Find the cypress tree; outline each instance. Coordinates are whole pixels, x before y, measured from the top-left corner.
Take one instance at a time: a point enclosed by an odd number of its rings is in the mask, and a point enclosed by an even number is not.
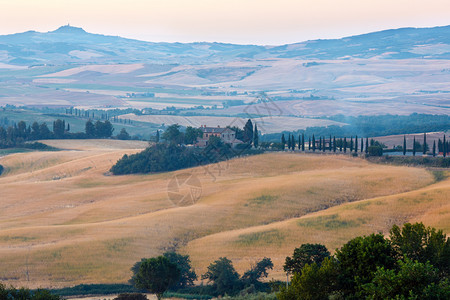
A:
[[[287,146],[288,150],[292,149],[291,148],[291,135],[290,133],[288,137]]]
[[[406,143],[406,137],[404,134],[403,147],[403,155],[406,155],[406,146],[407,148]]]
[[[158,143],[160,139],[160,134],[158,129],[156,133],[156,138],[155,139],[156,143]]]
[[[336,152],[336,140],[334,135],[333,140],[333,152]]]
[[[363,153],[364,151],[364,140],[365,139],[361,138],[361,145],[360,152]]]
[[[325,152],[326,150],[326,144],[325,137],[323,137],[322,142],[323,146],[322,144],[322,151]]]
[[[255,122],[254,132],[253,143],[253,144],[255,148],[258,148],[259,143],[259,139],[257,126]]]
[[[424,133],[423,149],[423,154],[424,156],[427,152],[427,146],[426,137],[426,133]]]
[[[446,157],[447,151],[448,151],[445,134],[444,133],[443,142],[443,157]]]
[[[355,153],[359,152],[358,151],[358,137],[356,134],[355,141],[355,148],[354,146],[355,150]]]
[[[322,150],[322,137],[320,137],[319,140],[319,151]]]
[[[309,137],[308,151],[309,150],[311,150],[311,137]]]
[[[286,140],[284,135],[283,133],[281,137],[282,148],[284,151],[285,148]]]
[[[303,132],[302,135],[302,151],[305,151],[305,140]]]
[[[368,150],[369,144],[368,137],[366,137],[366,138],[365,153],[368,154]]]
[[[433,151],[432,149],[433,153],[433,157],[437,156],[436,155],[436,142],[434,139],[433,146]]]
[[[298,138],[299,142],[298,144],[298,148],[300,151],[302,147],[301,146],[302,139],[300,134]]]
[[[315,138],[314,133],[312,139],[312,145],[313,151],[314,153],[316,149]],[[445,143],[445,140],[444,141]]]
[[[339,147],[341,153],[343,149],[343,141],[341,137],[339,140]]]
[[[344,138],[344,153],[346,153],[347,149],[347,141],[345,136]]]
[[[350,145],[350,152],[353,152],[353,139],[351,136]]]
[[[291,148],[294,152],[295,151],[295,147],[296,143],[294,135],[292,135],[291,139],[292,139],[291,144]]]
[[[415,137],[414,135],[413,144],[413,156],[415,156],[416,152],[416,146]]]
[[[330,134],[330,136],[329,139],[330,137],[329,142],[329,150],[331,153],[332,149],[332,138]]]

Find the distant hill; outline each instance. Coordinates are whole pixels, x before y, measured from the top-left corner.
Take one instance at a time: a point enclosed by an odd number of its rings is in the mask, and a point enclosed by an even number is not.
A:
[[[405,28],[388,30],[337,39],[307,41],[299,43],[277,46],[240,45],[234,44],[200,42],[196,43],[157,43],[128,39],[116,36],[108,36],[89,33],[82,29],[67,25],[61,27],[54,31],[43,33],[34,31],[0,36],[0,63],[16,65],[64,64],[89,63],[95,64],[104,63],[119,63],[152,62],[189,64],[194,63],[273,58],[329,59],[368,58],[375,57],[389,59],[420,58],[433,59],[450,59],[450,26],[427,28]]]

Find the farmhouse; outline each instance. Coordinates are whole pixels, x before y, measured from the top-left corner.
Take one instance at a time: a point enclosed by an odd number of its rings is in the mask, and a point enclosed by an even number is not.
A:
[[[233,147],[234,147],[238,144],[242,144],[243,142],[235,138],[235,133],[232,129],[228,128],[224,128],[219,126],[215,127],[207,127],[206,125],[202,125],[199,129],[203,132],[203,136],[200,138],[198,138],[196,146],[201,147],[205,147],[208,145],[208,141],[211,136],[215,136],[220,138],[224,143],[229,144]]]

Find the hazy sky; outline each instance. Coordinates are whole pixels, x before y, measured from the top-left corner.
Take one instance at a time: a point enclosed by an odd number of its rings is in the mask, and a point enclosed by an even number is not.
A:
[[[450,24],[450,0],[0,0],[0,34],[6,34],[34,30],[44,32],[54,30],[64,24],[70,23],[71,25],[84,28],[88,32],[114,35],[151,41],[187,42],[194,41],[211,41],[253,44],[281,44],[298,42],[310,39],[340,37],[385,29],[404,27],[429,27]]]

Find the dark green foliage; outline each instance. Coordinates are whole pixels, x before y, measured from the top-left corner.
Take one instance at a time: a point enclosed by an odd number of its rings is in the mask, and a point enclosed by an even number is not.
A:
[[[202,274],[202,279],[206,279],[214,284],[212,285],[219,295],[223,295],[226,293],[230,294],[234,294],[241,289],[242,285],[239,279],[239,274],[235,270],[233,266],[231,261],[225,257],[222,257],[217,260],[208,266],[208,270],[203,276]]]
[[[383,154],[383,148],[380,146],[369,146],[368,151],[368,155],[371,156],[382,156]]]
[[[102,123],[99,119],[95,124],[95,131],[94,136],[97,138],[107,138],[111,137],[114,130],[114,129],[111,123],[107,120],[103,122]]]
[[[128,133],[125,128],[122,128],[120,132],[117,136],[117,139],[122,140],[128,140],[130,139],[130,135]]]
[[[406,258],[404,261],[399,261],[399,270],[387,269],[382,267],[377,269],[371,282],[360,287],[360,296],[372,299],[450,299],[450,285],[448,280],[441,280],[438,270],[428,262],[423,263],[411,260]]]
[[[258,133],[257,124],[255,124],[254,133],[253,140],[253,144],[255,148],[258,148],[259,144],[259,138]]]
[[[393,156],[385,155],[381,157],[369,157],[368,159],[373,162],[383,163],[387,163],[397,165],[407,165],[435,167],[446,168],[450,167],[450,157],[425,157],[419,156],[421,157],[405,156]]]
[[[178,145],[183,143],[184,141],[184,136],[182,132],[180,130],[180,126],[181,125],[175,124],[168,126],[167,128],[162,135],[162,138],[166,141],[171,144]]]
[[[354,238],[337,250],[334,256],[325,258],[320,266],[316,263],[306,264],[300,272],[296,272],[289,287],[281,289],[277,296],[280,300],[303,299],[371,299],[450,299],[450,289],[448,267],[450,261],[449,250],[449,240],[442,232],[432,228],[427,228],[421,223],[411,224],[407,223],[401,228],[394,226],[391,230],[390,239],[385,239],[382,234],[373,234],[369,236]]]
[[[314,134],[313,133],[312,140],[312,148],[314,152],[316,149],[316,143]]]
[[[330,252],[328,250],[324,245],[318,244],[308,244],[302,244],[299,248],[295,248],[294,252],[292,257],[286,257],[284,266],[284,270],[288,273],[292,274],[296,273],[300,273],[305,265],[308,264],[310,265],[314,263],[320,266],[324,259],[330,256]]]
[[[413,156],[415,156],[416,152],[416,148],[417,146],[416,141],[414,136],[413,141],[413,146],[412,153],[413,151]]]
[[[406,149],[407,151],[406,147],[407,149],[406,142],[406,136],[404,136],[403,143],[403,155],[406,155]]]
[[[156,144],[139,153],[128,156],[129,155],[125,155],[109,170],[116,175],[144,173],[150,173],[170,171],[186,168],[199,165],[199,158],[196,157],[194,150],[172,144],[168,145],[164,144]]]
[[[368,137],[366,137],[365,152],[367,154],[368,154],[368,150],[369,146]]]
[[[428,147],[426,140],[426,133],[424,133],[423,149],[423,154],[425,155],[427,153]]]
[[[286,140],[284,134],[282,134],[281,138],[282,150],[286,149],[285,148]]]
[[[262,278],[266,278],[268,276],[268,272],[266,271],[273,269],[273,264],[270,258],[263,258],[263,259],[253,266],[250,270],[246,271],[242,277],[243,282],[247,285],[255,285],[259,283],[258,281]]]
[[[161,299],[162,295],[167,289],[175,284],[179,280],[180,276],[180,271],[176,265],[170,262],[167,258],[163,256],[159,256],[159,257],[147,259],[142,260],[138,271],[134,277],[134,283],[137,288],[148,290],[148,291],[157,295],[158,299]]]
[[[407,223],[401,228],[395,224],[390,231],[390,237],[392,244],[400,259],[408,258],[422,263],[429,262],[435,267],[448,276],[450,273],[450,238],[446,237],[442,230],[437,230],[431,227],[427,227],[422,223],[417,223],[413,224]]]
[[[16,300],[14,299],[22,300],[58,300],[62,298],[58,295],[51,294],[49,290],[40,289],[33,291],[23,288],[17,289],[12,287],[8,288],[1,284],[0,285],[0,300]]]
[[[65,123],[63,120],[57,119],[57,120],[53,122],[53,133],[55,137],[55,138],[60,139],[64,137],[65,131]]]
[[[112,300],[146,300],[148,299],[146,295],[139,293],[126,293],[124,294],[120,294],[115,298]]]
[[[3,173],[4,169],[4,168],[1,164],[0,166],[0,175]]]
[[[198,138],[201,138],[203,135],[203,133],[201,129],[190,127],[192,126],[188,126],[184,134],[184,143],[188,145],[196,143]]]
[[[90,120],[88,120],[85,125],[85,132],[87,137],[90,138],[95,138],[96,136],[96,129],[94,123]]]
[[[436,141],[433,141],[433,145],[432,154],[434,158],[436,155]]]
[[[437,115],[417,114],[415,113],[408,116],[388,115],[366,116],[359,116],[355,117],[351,116],[337,115],[326,118],[334,121],[346,123],[351,125],[339,126],[333,125],[325,127],[309,127],[305,130],[299,130],[291,133],[297,134],[303,133],[308,136],[316,135],[317,136],[324,136],[333,135],[339,138],[347,136],[369,136],[373,137],[390,135],[409,134],[420,132],[429,132],[448,131],[450,128],[450,115]],[[279,140],[280,133],[276,134],[268,134],[264,136],[264,141],[272,141]],[[282,132],[286,134],[289,132]]]
[[[162,255],[167,258],[169,261],[177,266],[180,272],[180,277],[178,281],[174,286],[174,288],[183,288],[194,285],[194,281],[197,280],[197,276],[193,269],[192,270],[191,262],[188,255],[183,255],[173,252],[166,252]]]
[[[52,290],[52,294],[57,294],[62,296],[83,295],[97,295],[116,294],[137,292],[141,290],[136,290],[133,286],[125,284],[83,284],[72,287]]]
[[[254,137],[253,130],[253,125],[250,119],[249,118],[245,125],[243,131],[243,142],[250,144],[252,144],[253,140],[253,135]]]
[[[338,263],[334,258],[329,257],[325,258],[320,266],[315,263],[305,265],[301,273],[295,273],[288,289],[284,287],[281,290],[277,295],[277,299],[282,300],[318,300],[327,299],[333,294],[338,295],[336,283],[339,274]]]
[[[112,300],[148,300],[147,296],[143,294],[139,293],[122,293],[124,294],[120,294],[115,298]]]
[[[159,143],[160,139],[160,134],[158,129],[156,132],[155,142],[158,143]]]
[[[354,238],[337,250],[335,255],[338,262],[339,277],[338,282],[341,292],[347,296],[351,296],[355,294],[357,285],[369,283],[373,279],[374,273],[378,267],[382,267],[391,269],[396,267],[395,252],[389,241],[385,239],[383,235],[379,234],[374,234],[367,236]]]

